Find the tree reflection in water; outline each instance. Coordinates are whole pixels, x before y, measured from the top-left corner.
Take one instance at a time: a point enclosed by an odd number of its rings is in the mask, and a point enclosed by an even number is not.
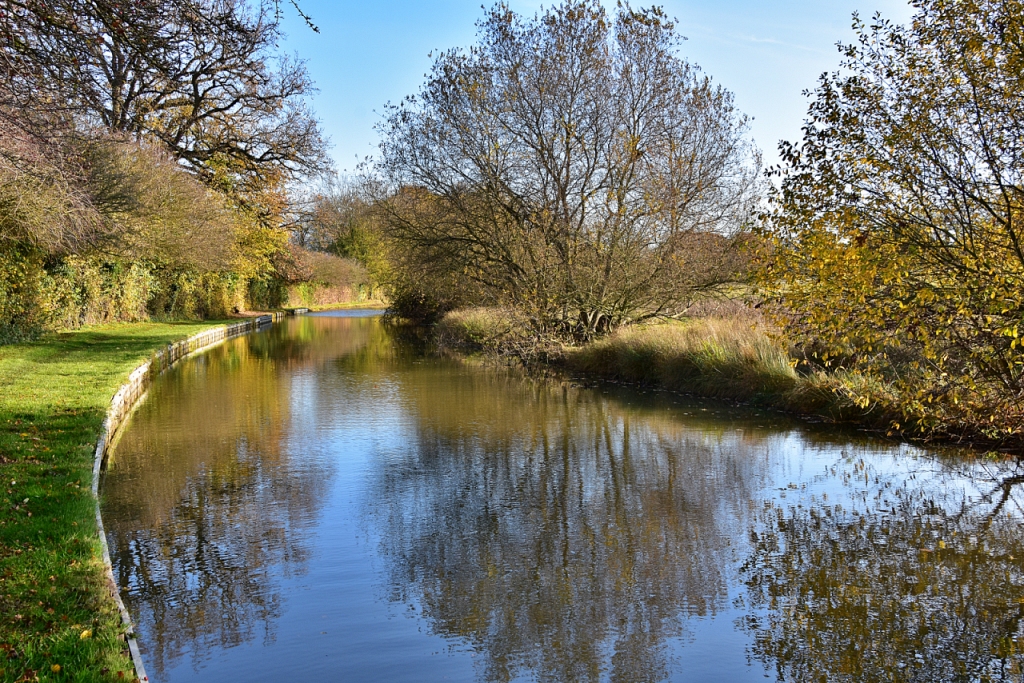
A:
[[[187,651],[196,666],[210,652],[261,637],[273,641],[275,621],[281,610],[279,579],[304,570],[311,551],[309,535],[332,473],[318,459],[291,458],[283,443],[289,423],[289,397],[296,370],[313,369],[360,350],[383,331],[365,321],[327,321],[310,318],[292,321],[291,327],[239,339],[188,360],[160,379],[117,445],[104,482],[104,515],[116,578],[132,614],[144,634],[146,664],[158,678]]]
[[[766,502],[760,518],[760,531],[753,534],[753,552],[742,571],[756,615],[747,616],[742,625],[754,636],[753,655],[775,671],[780,681],[889,681],[930,683],[948,681],[1021,681],[1024,656],[1024,530],[1021,525],[1021,466],[941,465],[930,475],[927,467],[909,477],[892,477],[878,472],[865,460],[850,460],[834,474],[847,485],[845,501]]]
[[[938,458],[912,449],[768,425],[770,420],[702,406],[670,407],[675,398],[606,394],[418,356],[393,340],[380,322],[305,319],[283,329],[233,342],[184,364],[159,382],[118,446],[104,485],[104,509],[116,574],[145,640],[147,665],[161,678],[181,660],[227,667],[246,657],[250,672],[294,659],[306,677],[338,674],[335,653],[361,674],[387,664],[395,674],[434,680],[440,658],[418,657],[428,638],[364,597],[382,577],[389,601],[418,608],[428,630],[475,651],[478,680],[643,682],[685,677],[697,643],[715,666],[760,679],[760,662],[781,681],[1024,681],[1024,544],[1020,489],[1024,466]],[[322,582],[300,597],[285,579],[308,571]],[[292,620],[271,649],[231,647],[275,636],[275,624]],[[328,615],[321,641],[310,643],[310,619]],[[343,560],[329,549],[313,558],[314,540],[346,548]],[[345,451],[352,435],[364,440],[355,457]],[[728,642],[707,644],[725,624]],[[323,498],[338,498],[328,515]],[[320,440],[331,453],[312,452]]]
[[[735,431],[687,429],[674,419],[621,406],[595,393],[507,377],[503,383],[481,373],[465,374],[444,384],[409,379],[404,385],[419,420],[418,441],[405,453],[389,458],[378,483],[378,525],[392,600],[418,603],[435,632],[467,641],[484,656],[479,675],[489,681],[508,681],[520,676],[548,681],[659,681],[668,676],[670,657],[667,640],[684,635],[686,617],[713,615],[728,603],[727,569],[733,558],[732,537],[744,529],[754,491],[764,484],[765,442],[745,442]]]

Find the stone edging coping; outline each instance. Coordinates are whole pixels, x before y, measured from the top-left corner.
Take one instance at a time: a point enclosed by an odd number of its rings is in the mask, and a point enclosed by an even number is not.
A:
[[[154,379],[181,359],[226,340],[262,329],[283,318],[284,313],[275,313],[210,329],[169,345],[155,353],[151,359],[138,366],[129,376],[127,383],[123,384],[113,397],[96,446],[92,480],[92,492],[96,504],[95,513],[108,586],[117,605],[125,628],[126,639],[138,680],[144,683],[149,682],[134,633],[134,628],[130,615],[125,606],[113,575],[109,549],[101,516],[99,492],[100,476],[115,436],[146,392]]]

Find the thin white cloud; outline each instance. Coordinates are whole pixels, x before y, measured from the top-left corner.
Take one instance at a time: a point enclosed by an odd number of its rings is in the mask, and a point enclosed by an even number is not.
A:
[[[815,47],[769,37],[761,37],[756,35],[728,32],[722,32],[708,26],[696,24],[680,26],[682,34],[689,36],[696,32],[700,33],[704,37],[721,43],[733,45],[758,44],[771,45],[823,56],[831,56],[835,51],[828,51]]]

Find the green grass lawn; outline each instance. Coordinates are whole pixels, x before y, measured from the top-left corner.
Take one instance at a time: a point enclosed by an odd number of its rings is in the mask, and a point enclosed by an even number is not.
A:
[[[118,613],[105,582],[90,487],[94,449],[111,398],[130,372],[160,347],[218,324],[213,322],[110,324],[45,337],[39,341],[0,347],[0,488],[4,499],[0,515],[0,681],[37,680],[124,681],[135,679]]]

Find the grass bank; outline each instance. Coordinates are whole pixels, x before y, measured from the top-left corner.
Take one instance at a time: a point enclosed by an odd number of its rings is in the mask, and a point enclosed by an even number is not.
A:
[[[0,347],[0,469],[4,502],[0,517],[0,652],[0,681],[126,681],[135,677],[117,610],[106,585],[90,490],[93,452],[112,396],[130,372],[160,347],[216,325],[212,322],[140,323],[99,326],[46,336],[37,341]]]
[[[509,309],[473,308],[450,312],[435,326],[434,337],[439,347],[465,354],[480,353],[497,357],[510,356],[509,349],[523,349],[523,357],[536,357],[580,374],[635,383],[660,386],[668,389],[718,398],[744,400],[765,399],[790,392],[800,380],[792,365],[788,354],[770,335],[764,323],[755,317],[706,317],[625,327],[584,345],[573,346],[531,338],[528,322]]]
[[[837,422],[856,422],[872,428],[890,430],[899,419],[899,398],[886,384],[859,374],[845,371],[798,374],[790,355],[763,323],[746,320],[707,318],[622,329],[607,337],[583,346],[564,349],[560,361],[567,369],[587,375],[655,386],[702,396],[742,401],[769,406],[798,414],[824,417]]]
[[[525,323],[510,311],[482,308],[450,312],[435,328],[435,339],[441,348],[464,354],[480,353],[497,357],[540,358],[550,365],[575,375],[648,385],[700,396],[746,402],[801,415],[822,417],[838,422],[854,423],[892,434],[915,436],[901,409],[901,399],[886,383],[854,373],[840,371],[799,374],[794,369],[791,356],[764,322],[748,312],[730,311],[725,317],[718,315],[621,328],[612,334],[581,346],[543,344],[524,335]]]
[[[511,311],[489,308],[476,308],[451,312],[437,324],[434,335],[439,347],[466,354],[481,353],[496,356],[509,356],[508,349],[522,349],[524,357],[538,357],[552,364],[583,375],[660,387],[716,398],[770,402],[793,391],[801,379],[794,370],[788,354],[770,335],[764,324],[756,318],[745,319],[712,317],[626,327],[582,346],[571,346],[549,341],[545,343],[529,338],[527,322]]]
[[[564,349],[564,363],[571,369],[585,374],[660,386],[669,389],[718,398],[745,400],[767,400],[791,391],[799,380],[785,351],[768,336],[763,326],[721,319],[702,319],[684,323],[676,322],[622,329],[611,335],[581,347]]]

